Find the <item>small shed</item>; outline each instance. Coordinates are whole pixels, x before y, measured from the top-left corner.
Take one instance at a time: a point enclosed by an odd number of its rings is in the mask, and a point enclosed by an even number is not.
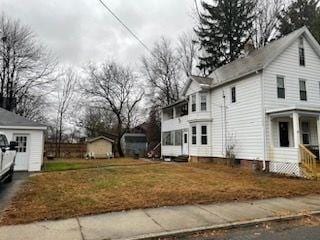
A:
[[[95,138],[87,140],[87,153],[92,153],[95,158],[105,158],[109,157],[113,155],[113,146],[114,140],[111,139],[103,136],[100,136]]]
[[[148,146],[147,138],[145,134],[139,133],[125,133],[121,139],[121,144],[123,151],[126,156],[133,156],[137,154],[139,154],[139,156],[145,156],[147,152]]]
[[[0,107],[0,131],[6,135],[8,141],[16,141],[18,144],[14,170],[17,171],[40,171],[43,163],[44,143],[44,133],[47,128],[46,126],[35,122],[25,118],[12,112],[6,110]]]

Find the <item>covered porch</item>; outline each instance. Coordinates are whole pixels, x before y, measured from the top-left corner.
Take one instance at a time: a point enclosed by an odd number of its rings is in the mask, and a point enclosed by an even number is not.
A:
[[[276,110],[267,112],[269,121],[268,155],[271,165],[269,170],[276,172],[299,176],[314,177],[318,177],[318,173],[320,173],[319,148],[320,138],[320,109],[303,109],[293,108],[291,109]]]

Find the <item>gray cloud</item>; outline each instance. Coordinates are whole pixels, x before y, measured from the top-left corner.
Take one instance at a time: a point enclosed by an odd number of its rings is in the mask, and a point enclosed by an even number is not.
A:
[[[49,1],[37,0],[1,0],[0,5],[1,11],[14,18],[20,19],[22,23],[29,25],[43,43],[55,53],[63,63],[79,66],[89,61],[101,61],[104,59],[115,59],[127,64],[136,65],[139,60],[141,55],[147,53],[139,44],[100,4],[97,0],[53,0]],[[104,0],[130,28],[151,48],[154,41],[158,39],[163,35],[174,39],[184,31],[191,30],[193,26],[192,11],[193,1],[189,0]]]

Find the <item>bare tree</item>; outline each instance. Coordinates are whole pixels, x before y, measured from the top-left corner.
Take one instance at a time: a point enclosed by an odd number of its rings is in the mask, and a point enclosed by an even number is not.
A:
[[[256,48],[260,48],[266,45],[270,41],[275,39],[277,35],[276,27],[277,27],[279,21],[278,17],[280,13],[285,7],[285,0],[258,0],[255,11],[256,11],[256,18],[254,24],[254,33],[252,39]]]
[[[116,128],[117,140],[116,138],[117,149],[120,156],[124,156],[120,141],[122,137],[130,128],[135,119],[136,109],[144,94],[143,91],[137,89],[136,86],[137,79],[129,68],[125,68],[114,62],[107,62],[99,66],[91,65],[87,68],[88,78],[88,84],[82,87],[86,95],[90,97],[93,104],[95,103],[99,105],[104,104],[106,109],[113,113],[116,120]]]
[[[111,134],[116,134],[116,126],[115,122],[116,122],[115,116],[110,110],[105,108],[102,106],[89,106],[88,108],[87,106],[84,116],[79,125],[86,130],[86,133],[88,137],[92,137],[105,136]]]
[[[46,49],[39,44],[35,36],[29,28],[22,25],[19,21],[15,21],[10,19],[3,14],[0,19],[0,34],[1,38],[0,43],[0,106],[5,108],[10,111],[13,111],[16,105],[23,104],[24,99],[33,94],[29,91],[33,90],[37,91],[45,85],[53,81],[52,74],[55,68],[56,63]]]
[[[177,51],[177,55],[179,58],[180,63],[187,77],[191,76],[195,68],[197,59],[197,46],[196,37],[194,33],[193,32],[191,33],[184,33],[179,36],[178,40]]]
[[[45,96],[41,94],[40,95],[30,94],[26,94],[21,100],[19,104],[16,109],[16,113],[29,119],[34,121],[43,123],[47,122],[46,112],[45,110],[49,103],[46,100]]]
[[[179,59],[170,41],[162,37],[161,40],[155,43],[152,53],[149,57],[142,57],[142,72],[143,76],[147,79],[148,88],[149,90],[148,94],[154,105],[160,106],[167,105],[179,99],[179,96],[181,84],[181,67]]]
[[[71,108],[70,108],[74,97],[75,89],[77,82],[77,75],[70,69],[68,69],[60,78],[58,82],[58,104],[57,108],[56,125],[56,146],[57,156],[60,157],[60,151],[63,133],[64,122],[66,115]]]

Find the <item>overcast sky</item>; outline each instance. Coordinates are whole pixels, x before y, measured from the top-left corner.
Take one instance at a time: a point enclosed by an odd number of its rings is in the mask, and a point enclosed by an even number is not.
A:
[[[104,59],[114,59],[132,66],[136,66],[140,59],[141,55],[146,53],[145,49],[107,12],[97,0],[0,0],[0,10],[11,17],[19,19],[33,30],[41,41],[44,44],[50,48],[54,54],[58,56],[61,62],[77,66],[81,66],[89,61],[101,61]],[[194,22],[191,16],[194,8],[192,0],[103,0],[151,49],[154,41],[158,39],[163,35],[173,39],[183,32],[192,30]]]

